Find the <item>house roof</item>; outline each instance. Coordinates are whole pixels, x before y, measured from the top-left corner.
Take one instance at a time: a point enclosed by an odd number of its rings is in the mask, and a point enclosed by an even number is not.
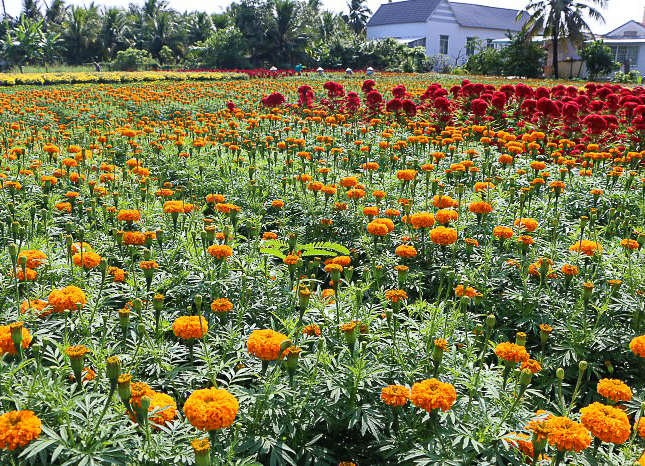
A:
[[[439,4],[441,0],[409,0],[405,1],[395,2],[381,4],[378,9],[370,19],[366,26],[381,26],[379,25],[425,22]]]
[[[460,25],[466,27],[470,27],[496,29],[519,31],[524,24],[528,19],[528,15],[523,14],[519,21],[517,21],[518,10],[463,3],[449,2],[455,17]]]
[[[448,2],[458,23],[465,27],[470,27],[518,31],[528,18],[526,14],[520,20],[516,21],[518,10],[463,3]],[[381,4],[366,26],[378,26],[392,24],[417,23],[427,21],[439,4],[441,0],[408,0]]]
[[[645,29],[645,26],[638,22],[633,20],[631,20],[627,22],[618,27],[611,31],[605,34],[604,33],[604,37],[610,37],[614,33],[625,26],[632,23],[637,26],[642,30]]]

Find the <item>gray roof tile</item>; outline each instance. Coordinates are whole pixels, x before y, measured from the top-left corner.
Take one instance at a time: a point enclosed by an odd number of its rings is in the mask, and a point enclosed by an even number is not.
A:
[[[516,19],[518,10],[462,3],[449,2],[455,16],[461,26],[468,27],[486,28],[519,31],[524,23],[528,20],[528,15],[524,14],[518,22]]]
[[[425,22],[435,9],[441,0],[408,0],[406,1],[394,2],[381,4],[378,9],[370,19],[366,26],[378,26],[382,25],[421,22]]]

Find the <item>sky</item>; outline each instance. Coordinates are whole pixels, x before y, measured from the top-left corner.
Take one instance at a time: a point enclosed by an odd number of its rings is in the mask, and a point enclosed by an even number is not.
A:
[[[645,0],[608,0],[608,7],[602,11],[606,21],[604,25],[590,21],[592,31],[597,34],[603,34],[612,30],[630,20],[642,21],[645,4]],[[232,0],[169,0],[169,6],[181,12],[186,11],[206,11],[210,13],[222,12]],[[517,9],[525,8],[528,0],[458,0],[461,2]],[[94,4],[101,5],[126,7],[131,3],[143,4],[143,0],[95,0]],[[347,10],[346,0],[323,0],[324,9],[340,12]],[[20,13],[22,0],[5,0],[7,13],[15,16]],[[384,2],[380,0],[366,0],[373,13],[377,10],[379,5]],[[67,4],[81,5],[90,3],[91,0],[66,0]],[[44,0],[46,4],[50,0]]]

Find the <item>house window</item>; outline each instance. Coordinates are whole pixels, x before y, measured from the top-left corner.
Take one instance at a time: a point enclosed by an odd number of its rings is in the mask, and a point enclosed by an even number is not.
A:
[[[477,38],[475,37],[468,37],[466,43],[466,56],[470,56],[474,55],[475,51],[475,47]]]
[[[448,53],[448,46],[449,36],[447,35],[440,35],[439,44],[439,53],[445,55],[449,54]]]
[[[629,31],[624,31],[623,34],[624,37],[637,37],[637,31],[631,30],[627,30]]]
[[[487,39],[487,47],[489,48],[493,48],[494,46],[493,39],[489,39],[491,38]]]
[[[633,45],[621,45],[617,46],[611,46],[612,53],[616,62],[622,63],[628,62],[632,66],[636,66],[639,64],[637,63],[639,46]]]

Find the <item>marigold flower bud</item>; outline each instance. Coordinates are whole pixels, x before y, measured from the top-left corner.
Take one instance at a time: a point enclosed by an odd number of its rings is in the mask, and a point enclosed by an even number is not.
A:
[[[130,391],[131,379],[131,374],[122,374],[117,378],[118,386],[118,391],[120,399],[124,402],[128,401],[130,397],[131,389]]]
[[[119,358],[114,356],[108,358],[106,363],[107,373],[108,378],[113,382],[116,382],[121,374],[121,362]]]
[[[526,387],[531,382],[533,374],[530,369],[523,369],[521,372],[520,380],[520,384],[524,387]]]
[[[579,372],[581,376],[586,370],[588,366],[588,365],[587,361],[583,361],[585,360],[579,362]]]
[[[491,329],[495,326],[496,320],[496,319],[495,315],[491,314],[489,314],[486,319],[486,326],[490,329]]]
[[[559,380],[563,380],[564,378],[565,373],[563,368],[558,368],[556,371],[556,376]]]

